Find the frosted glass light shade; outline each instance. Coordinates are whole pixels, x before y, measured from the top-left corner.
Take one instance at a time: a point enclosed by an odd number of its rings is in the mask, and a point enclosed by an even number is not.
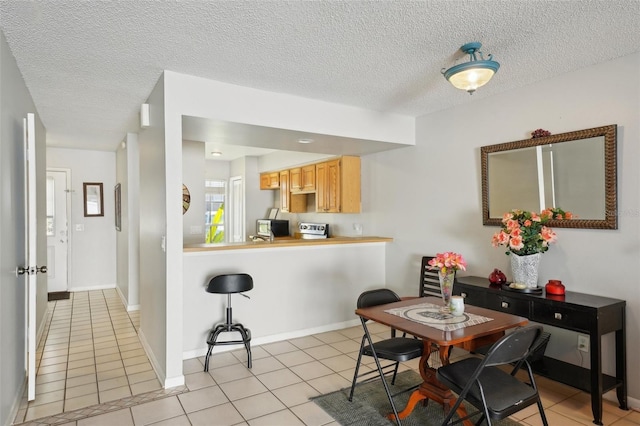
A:
[[[460,50],[469,55],[469,61],[461,64],[456,65],[446,70],[442,70],[444,77],[456,88],[467,91],[471,94],[478,88],[486,84],[498,70],[501,65],[497,62],[492,60],[492,55],[488,55],[488,59],[484,59],[483,54],[479,51],[481,44],[477,42],[472,42],[462,46]]]

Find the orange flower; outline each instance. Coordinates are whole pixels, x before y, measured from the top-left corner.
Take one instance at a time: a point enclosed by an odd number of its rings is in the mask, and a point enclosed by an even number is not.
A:
[[[548,250],[550,244],[556,242],[558,236],[544,224],[552,219],[559,220],[571,219],[575,217],[572,213],[566,212],[559,208],[550,208],[544,210],[539,214],[535,212],[514,209],[504,214],[502,221],[502,230],[493,235],[491,242],[494,247],[500,246],[504,246],[508,248],[507,254],[513,253],[517,255],[526,255],[538,253],[542,253]]]
[[[513,236],[509,241],[509,247],[513,250],[519,250],[525,247],[524,246],[523,240],[521,236]]]

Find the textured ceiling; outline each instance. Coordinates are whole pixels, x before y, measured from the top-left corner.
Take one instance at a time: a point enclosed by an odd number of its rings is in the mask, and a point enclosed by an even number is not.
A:
[[[47,130],[49,145],[93,149],[114,150],[127,131],[137,131],[138,110],[165,69],[234,84],[378,110],[417,116],[467,102],[621,56],[640,51],[640,0],[588,1],[484,1],[480,0],[370,1],[34,1],[0,0],[0,24]],[[460,57],[459,46],[470,41],[481,41],[484,53],[492,53],[502,67],[491,82],[471,96],[450,86],[439,72]]]

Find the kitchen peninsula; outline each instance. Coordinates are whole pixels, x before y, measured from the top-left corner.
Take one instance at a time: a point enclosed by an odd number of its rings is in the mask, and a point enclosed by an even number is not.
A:
[[[386,286],[385,250],[392,239],[381,237],[334,237],[320,240],[278,239],[273,242],[249,242],[212,245],[198,244],[185,245],[183,252],[183,301],[184,305],[183,340],[183,360],[205,355],[207,333],[213,324],[224,320],[226,298],[205,292],[206,285],[213,276],[229,273],[249,273],[254,279],[254,288],[246,294],[250,299],[236,295],[232,296],[234,320],[242,323],[252,331],[252,344],[256,345],[328,331],[359,324],[354,313],[358,296],[362,291]],[[218,349],[222,350],[237,349],[233,346]]]
[[[370,243],[381,242],[392,242],[392,238],[386,237],[332,237],[324,239],[305,239],[289,237],[277,238],[273,241],[256,241],[229,243],[213,244],[189,244],[184,246],[184,253],[203,251],[235,250],[240,249],[263,248],[289,246],[314,246],[325,245]]]

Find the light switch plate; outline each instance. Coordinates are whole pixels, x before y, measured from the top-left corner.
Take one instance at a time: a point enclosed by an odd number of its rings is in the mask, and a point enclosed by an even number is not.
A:
[[[79,231],[80,232],[84,231],[84,225],[82,224],[75,224],[75,231]]]

